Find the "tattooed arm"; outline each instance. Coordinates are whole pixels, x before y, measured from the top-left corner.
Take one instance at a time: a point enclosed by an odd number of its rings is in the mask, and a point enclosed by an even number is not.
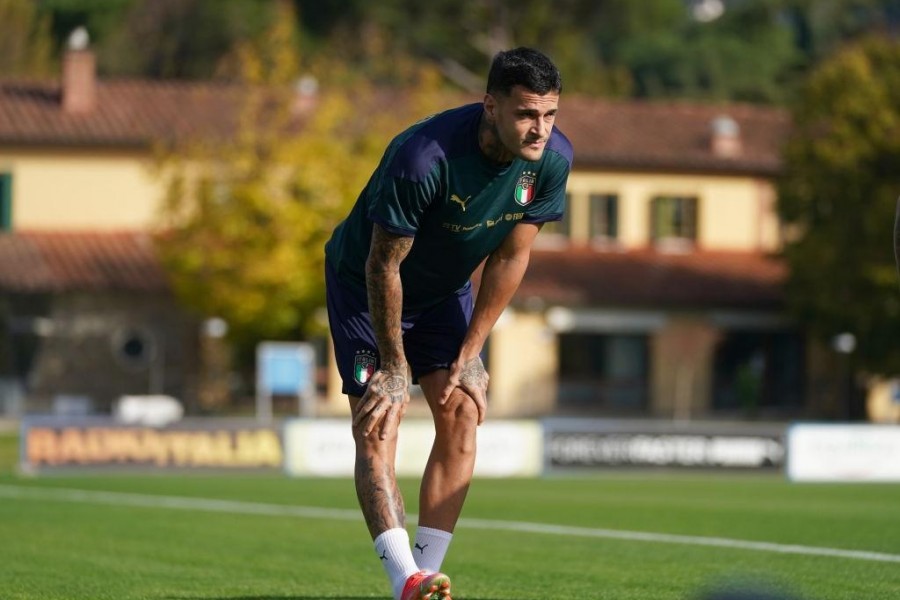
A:
[[[439,400],[440,405],[446,402],[454,388],[460,387],[472,397],[478,406],[479,424],[484,421],[486,410],[486,393],[489,377],[479,356],[489,333],[517,289],[527,268],[531,246],[540,228],[541,224],[520,223],[513,228],[499,248],[490,255],[485,264],[471,322],[457,358],[451,367],[449,381]]]
[[[409,252],[414,238],[391,234],[375,223],[368,259],[366,263],[366,274],[369,308],[381,361],[381,367],[372,377],[363,396],[356,407],[353,423],[354,427],[361,426],[366,437],[379,425],[379,435],[382,440],[395,434],[409,400],[407,363],[405,358],[401,334],[401,318],[403,295],[399,269],[400,264]]]

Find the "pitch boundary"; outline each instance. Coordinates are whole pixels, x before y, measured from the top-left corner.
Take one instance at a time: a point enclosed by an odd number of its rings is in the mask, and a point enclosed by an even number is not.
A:
[[[358,510],[272,504],[242,501],[101,491],[92,491],[67,488],[39,488],[26,486],[0,485],[0,498],[12,499],[111,505],[115,506],[228,513],[234,514],[356,521],[362,519]],[[461,518],[457,525],[462,528],[593,538],[725,548],[732,549],[892,563],[900,563],[900,554],[744,540],[728,538],[684,535],[570,526],[531,522]],[[409,520],[415,520],[416,515],[408,514]]]

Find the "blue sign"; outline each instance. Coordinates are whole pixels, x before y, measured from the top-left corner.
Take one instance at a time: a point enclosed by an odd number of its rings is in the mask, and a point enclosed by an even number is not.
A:
[[[306,343],[278,342],[264,342],[259,345],[257,349],[258,386],[265,392],[269,394],[301,396],[314,393],[315,387],[315,353],[313,347]]]

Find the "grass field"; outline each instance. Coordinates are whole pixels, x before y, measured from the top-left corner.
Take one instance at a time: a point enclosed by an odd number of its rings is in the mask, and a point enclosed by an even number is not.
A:
[[[797,598],[807,600],[900,598],[900,485],[791,485],[779,475],[688,473],[605,473],[584,477],[555,477],[532,480],[475,480],[446,565],[458,600],[655,599]],[[296,600],[388,598],[386,581],[358,513],[351,481],[343,479],[292,479],[276,476],[103,476],[24,478],[12,473],[16,439],[0,434],[0,599]],[[402,481],[409,512],[416,512],[416,482]],[[761,593],[738,596],[736,590],[752,589]]]

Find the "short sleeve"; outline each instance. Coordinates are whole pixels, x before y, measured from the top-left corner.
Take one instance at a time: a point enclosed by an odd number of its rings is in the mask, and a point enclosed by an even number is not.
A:
[[[523,221],[527,223],[539,223],[551,221],[558,221],[562,219],[565,206],[565,194],[569,171],[569,162],[563,157],[555,154],[548,157],[537,183],[536,197],[527,207]]]
[[[396,139],[389,149],[384,168],[380,170],[380,178],[373,187],[370,199],[368,214],[369,218],[391,232],[399,235],[414,236],[419,227],[422,216],[437,195],[439,188],[439,165],[443,150],[433,139],[422,135],[414,135],[404,139]]]
[[[422,216],[430,205],[436,193],[434,178],[429,178],[416,182],[411,181],[398,177],[386,175],[383,181],[373,190],[368,212],[369,218],[391,233],[407,236],[414,236],[418,230]]]

